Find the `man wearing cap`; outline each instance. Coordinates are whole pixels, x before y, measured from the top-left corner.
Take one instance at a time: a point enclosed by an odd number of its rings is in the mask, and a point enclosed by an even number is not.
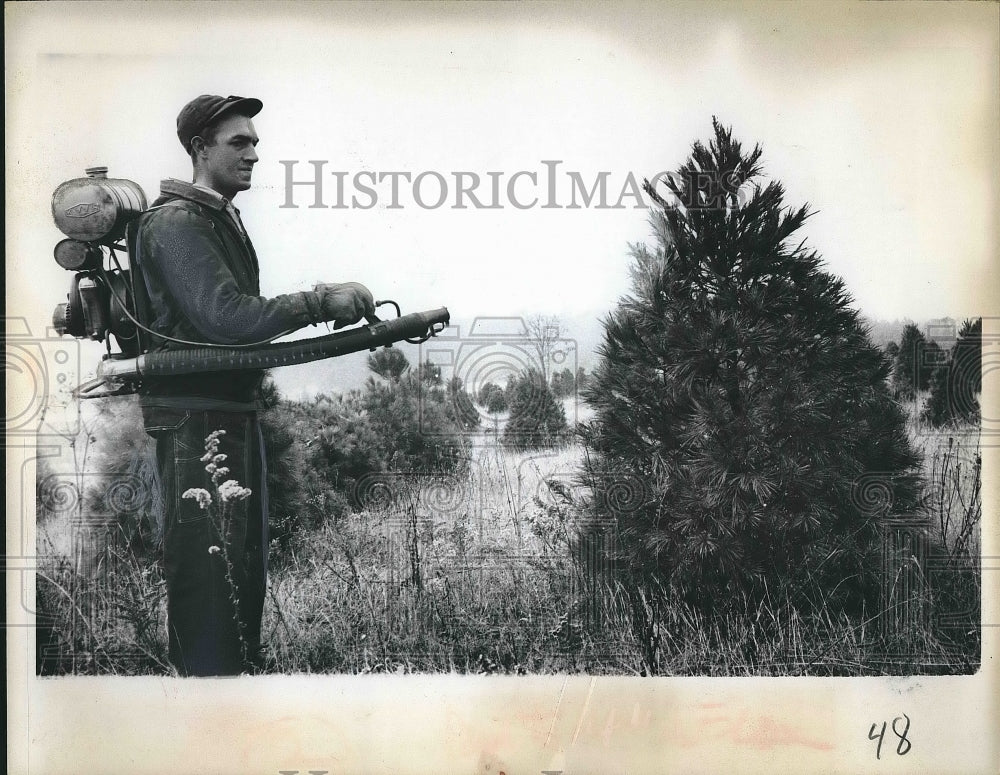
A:
[[[267,540],[266,466],[257,413],[263,371],[234,371],[146,380],[139,393],[146,431],[155,438],[164,505],[163,564],[167,590],[167,623],[170,660],[181,675],[225,675],[257,670],[261,664],[260,626],[266,586]],[[205,94],[189,102],[177,117],[177,134],[193,165],[193,181],[163,180],[159,199],[136,222],[129,236],[132,260],[145,282],[137,284],[137,307],[156,335],[147,335],[146,347],[152,352],[214,345],[259,344],[307,325],[330,321],[341,328],[375,312],[372,294],[359,283],[320,284],[311,291],[264,298],[259,295],[259,261],[232,199],[250,186],[258,138],[251,119],[263,108],[259,99]],[[249,496],[236,487],[216,487],[230,478],[251,491]],[[206,449],[206,438],[218,430],[216,452]],[[216,502],[210,504],[191,489],[205,489]]]

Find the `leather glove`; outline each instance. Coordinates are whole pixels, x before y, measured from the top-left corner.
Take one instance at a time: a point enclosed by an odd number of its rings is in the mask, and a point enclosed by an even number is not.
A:
[[[323,321],[333,321],[335,330],[355,323],[364,318],[374,316],[375,308],[373,295],[363,284],[354,282],[345,283],[322,283],[315,286],[314,291],[318,296],[321,316]]]

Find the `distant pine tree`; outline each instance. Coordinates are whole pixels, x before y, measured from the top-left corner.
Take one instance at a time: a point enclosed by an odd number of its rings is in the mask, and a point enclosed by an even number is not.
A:
[[[508,406],[506,396],[503,389],[498,385],[492,382],[488,382],[480,389],[478,397],[478,403],[485,408],[488,413],[493,414],[498,414],[507,410]]]
[[[893,366],[892,377],[892,386],[897,396],[906,399],[913,399],[917,391],[929,390],[931,377],[936,368],[944,361],[944,355],[936,342],[928,340],[915,324],[909,323],[904,327]]]
[[[707,147],[698,141],[680,173],[668,179],[669,199],[647,182],[644,188],[657,204],[652,219],[657,246],[632,245],[632,291],[606,319],[598,363],[582,392],[596,414],[581,430],[589,452],[582,477],[592,487],[594,519],[614,522],[618,557],[633,580],[654,577],[698,606],[714,610],[734,600],[751,601],[786,590],[800,602],[856,611],[876,597],[880,586],[880,522],[891,514],[909,512],[916,502],[916,456],[908,443],[903,415],[887,386],[889,360],[872,344],[841,280],[821,270],[820,256],[792,239],[809,214],[807,208],[786,208],[780,182],[761,182],[760,147],[746,153],[729,131],[713,119],[714,139]]]
[[[480,415],[469,393],[465,390],[463,380],[457,376],[451,378],[447,384],[447,412],[449,419],[464,431],[472,431],[479,427],[481,420]]]
[[[566,439],[568,431],[564,408],[557,400],[542,374],[535,370],[526,370],[505,391],[510,413],[503,435],[503,444],[520,449],[526,449],[555,446]]]
[[[930,395],[921,417],[935,426],[940,426],[950,422],[980,422],[979,404],[976,397],[982,390],[981,378],[982,370],[982,318],[965,321],[951,350],[946,364],[936,368],[930,382]]]
[[[569,368],[565,368],[561,371],[553,371],[550,382],[551,388],[553,393],[556,398],[560,399],[572,396],[575,391],[575,379],[574,374]]]

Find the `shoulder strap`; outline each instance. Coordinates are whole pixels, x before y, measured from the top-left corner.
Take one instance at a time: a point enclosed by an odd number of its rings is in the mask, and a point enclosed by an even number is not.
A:
[[[130,282],[135,314],[142,326],[151,327],[151,312],[146,279],[140,258],[140,246],[139,233],[143,220],[143,213],[128,224],[126,231],[126,245],[129,257],[130,269]],[[148,352],[150,345],[150,335],[141,328],[137,328],[137,334],[141,353]]]
[[[130,267],[130,282],[136,317],[147,329],[152,327],[152,312],[147,278],[140,255],[141,245],[141,232],[147,219],[147,214],[169,206],[180,206],[179,200],[170,200],[162,204],[148,208],[129,223],[126,229],[126,246],[128,251]],[[151,345],[151,334],[139,328],[137,332],[141,353],[149,352]]]

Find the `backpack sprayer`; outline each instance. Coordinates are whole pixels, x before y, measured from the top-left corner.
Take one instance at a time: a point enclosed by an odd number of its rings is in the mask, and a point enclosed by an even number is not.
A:
[[[367,325],[320,337],[282,343],[259,342],[248,345],[222,345],[206,342],[184,342],[190,349],[150,352],[154,340],[171,339],[150,329],[137,298],[145,298],[141,266],[122,267],[118,252],[129,255],[129,249],[121,241],[148,204],[141,188],[131,180],[107,178],[107,167],[87,168],[85,177],[64,182],[53,192],[52,211],[55,224],[67,236],[55,246],[54,257],[59,266],[74,273],[67,301],[56,306],[52,323],[58,334],[104,342],[107,350],[98,367],[96,378],[79,386],[73,393],[83,399],[135,393],[144,378],[223,371],[263,369],[304,363],[394,344],[400,340],[418,344],[443,330],[451,320],[446,307],[401,316],[399,305],[392,300],[377,301],[375,306],[392,305],[398,317],[385,321],[372,314]],[[112,351],[112,337],[119,351]]]

